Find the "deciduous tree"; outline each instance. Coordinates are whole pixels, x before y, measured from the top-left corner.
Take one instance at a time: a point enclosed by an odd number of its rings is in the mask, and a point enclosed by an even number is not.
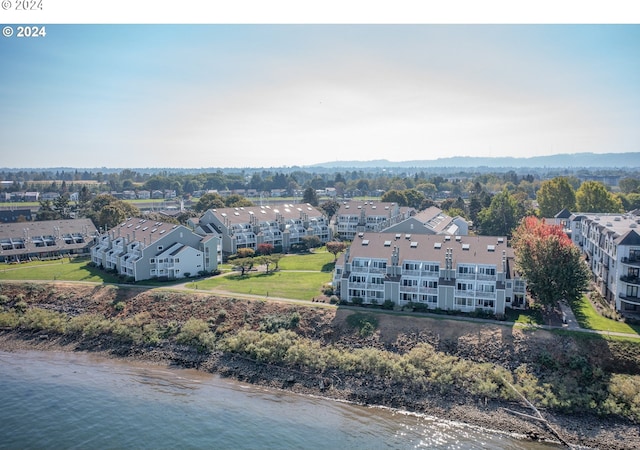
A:
[[[542,183],[536,195],[536,198],[539,205],[540,216],[549,218],[553,217],[558,213],[565,208],[569,210],[574,210],[576,201],[576,193],[566,177],[557,177],[543,182]]]
[[[576,207],[577,211],[587,213],[587,212],[604,213],[618,213],[623,212],[622,202],[608,191],[603,183],[594,181],[584,181],[576,193]]]
[[[326,248],[328,252],[333,254],[334,256],[334,262],[337,261],[338,254],[346,249],[347,246],[346,243],[338,241],[331,241],[326,243]]]
[[[555,306],[560,299],[574,300],[587,288],[590,275],[589,270],[578,249],[563,231],[561,226],[547,224],[534,216],[524,218],[513,234],[512,244],[516,255],[516,267],[526,280],[528,288],[535,300],[546,306]]]
[[[516,199],[506,189],[494,196],[489,207],[482,210],[478,213],[477,221],[478,233],[482,235],[509,236],[518,224],[524,214],[523,208],[518,203]]]

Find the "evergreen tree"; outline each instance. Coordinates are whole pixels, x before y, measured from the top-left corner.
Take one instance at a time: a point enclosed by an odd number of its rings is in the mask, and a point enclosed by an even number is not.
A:
[[[319,202],[319,200],[316,192],[314,188],[310,187],[309,187],[304,190],[302,201],[303,203],[307,203],[313,206],[318,206]]]

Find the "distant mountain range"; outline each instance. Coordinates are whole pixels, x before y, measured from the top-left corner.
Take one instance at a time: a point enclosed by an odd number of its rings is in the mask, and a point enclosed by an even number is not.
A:
[[[306,167],[343,168],[467,168],[489,167],[494,168],[625,168],[640,168],[640,151],[631,153],[605,153],[601,154],[591,153],[559,154],[546,156],[528,157],[468,157],[464,156],[443,158],[432,160],[417,160],[396,162],[385,160],[357,161],[338,161],[315,164]]]

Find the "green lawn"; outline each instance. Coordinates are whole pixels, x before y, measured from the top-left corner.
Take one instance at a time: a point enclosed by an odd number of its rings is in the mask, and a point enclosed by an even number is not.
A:
[[[640,334],[640,326],[636,325],[631,325],[621,322],[603,317],[596,311],[591,302],[586,296],[582,296],[579,300],[573,302],[571,306],[578,322],[582,328],[603,331],[619,332],[635,334]]]
[[[321,294],[320,287],[331,280],[332,274],[321,272],[309,272],[279,271],[267,274],[263,272],[242,276],[238,273],[224,276],[218,276],[187,284],[187,287],[207,290],[212,289],[218,289],[233,293],[257,295],[268,297],[277,297],[306,300],[311,300]]]
[[[544,325],[544,320],[540,311],[534,310],[529,309],[525,310],[507,309],[505,313],[506,321],[511,322],[526,324]]]
[[[328,272],[332,272],[334,267],[334,255],[323,249],[318,249],[312,253],[295,255],[287,255],[283,256],[278,265],[280,270],[306,270]]]
[[[89,259],[74,260],[61,259],[57,260],[44,262],[34,262],[19,264],[0,264],[0,280],[42,280],[81,281],[115,283],[119,280],[112,275],[93,267],[89,266]]]

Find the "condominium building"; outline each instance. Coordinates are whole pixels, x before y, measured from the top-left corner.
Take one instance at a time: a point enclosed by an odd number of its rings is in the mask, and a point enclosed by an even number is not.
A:
[[[317,236],[323,244],[330,241],[332,237],[327,218],[322,211],[308,204],[285,204],[276,206],[262,206],[209,209],[197,220],[191,223],[196,233],[203,235],[219,235],[222,242],[222,252],[225,257],[235,254],[239,248],[250,248],[256,251],[259,244],[265,243],[272,244],[277,251],[287,251],[295,244],[299,244],[305,236]]]
[[[563,223],[567,226],[573,242],[581,248],[592,272],[594,285],[603,297],[613,305],[617,311],[623,314],[634,315],[640,315],[640,235],[638,231],[640,227],[640,216],[633,214],[616,214],[574,213]]]
[[[501,316],[508,307],[516,308],[525,307],[526,282],[515,273],[513,250],[507,246],[506,237],[433,235],[411,235],[399,233],[359,233],[347,250],[336,263],[333,280],[334,288],[341,300],[351,301],[357,299],[365,304],[381,304],[388,299],[401,306],[410,303],[424,304],[428,309],[456,310],[467,312],[482,310]]]
[[[358,233],[367,232],[378,232],[390,227],[410,217],[416,211],[412,208],[406,207],[400,207],[396,202],[384,202],[369,200],[371,201],[345,201],[341,202],[340,207],[335,216],[334,223],[335,234],[342,240],[353,240]]]
[[[66,220],[59,220],[28,222],[0,223],[0,262],[15,262],[59,258],[63,256],[85,254],[89,253],[94,238],[98,233],[96,227],[90,219],[70,219]]]
[[[137,281],[155,278],[180,278],[196,275],[202,272],[210,272],[215,271],[222,258],[220,239],[214,235],[202,237],[185,226],[147,220],[143,218],[131,218],[96,238],[96,244],[91,250],[92,261],[97,265],[108,270],[115,270],[118,274],[130,277]]]
[[[382,230],[382,232],[396,233],[431,234],[468,235],[469,224],[465,219],[459,216],[452,217],[443,212],[439,207],[432,206],[422,211],[418,212],[403,220]]]

